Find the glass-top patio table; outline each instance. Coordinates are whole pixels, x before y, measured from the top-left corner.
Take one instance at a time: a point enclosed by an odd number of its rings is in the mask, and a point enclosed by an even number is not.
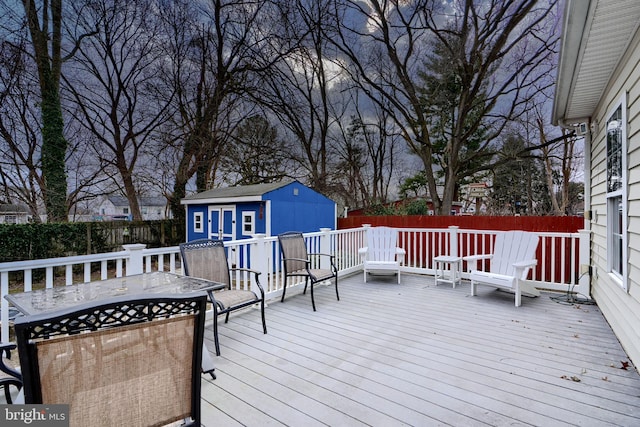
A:
[[[154,272],[85,283],[35,290],[27,292],[9,294],[4,297],[21,312],[26,315],[35,315],[73,307],[89,301],[95,302],[117,296],[130,295],[169,293],[182,294],[201,291],[210,292],[225,288],[224,284],[203,279],[166,272]],[[202,363],[202,371],[213,375],[214,365],[206,346],[203,348]]]

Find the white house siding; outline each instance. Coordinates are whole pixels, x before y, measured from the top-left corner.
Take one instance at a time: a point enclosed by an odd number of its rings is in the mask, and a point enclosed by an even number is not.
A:
[[[124,197],[104,197],[97,207],[94,217],[103,220],[108,221],[117,216],[120,220],[124,216],[130,217],[131,211],[128,202]],[[139,202],[143,220],[162,220],[168,218],[167,211],[167,203],[159,197],[152,197],[150,198],[142,198]]]
[[[635,38],[627,55],[607,88],[594,117],[598,125],[597,133],[592,135],[591,152],[592,159],[591,172],[592,211],[594,215],[591,222],[592,236],[592,265],[596,267],[596,272],[592,282],[592,294],[629,356],[636,366],[640,366],[640,53],[639,46],[640,32]],[[606,122],[611,111],[615,108],[626,91],[626,95],[627,129],[628,203],[627,207],[628,223],[627,241],[628,245],[628,291],[623,289],[608,273],[607,261],[606,146]]]

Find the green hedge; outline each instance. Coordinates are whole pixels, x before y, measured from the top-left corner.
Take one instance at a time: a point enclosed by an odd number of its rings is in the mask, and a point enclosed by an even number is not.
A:
[[[149,247],[175,246],[184,240],[184,225],[171,220],[159,221],[131,222],[121,221],[113,222],[73,223],[42,223],[12,225],[8,224],[0,224],[0,262],[7,262],[81,255],[89,253],[104,253],[122,249],[122,243],[145,243]],[[126,235],[122,241],[124,229],[127,229]]]

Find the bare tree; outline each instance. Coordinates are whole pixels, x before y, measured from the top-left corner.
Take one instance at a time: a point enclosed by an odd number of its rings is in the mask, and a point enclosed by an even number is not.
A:
[[[334,193],[341,198],[344,206],[367,208],[371,206],[388,202],[389,188],[395,176],[394,164],[398,161],[399,136],[395,134],[386,110],[378,108],[374,105],[360,106],[357,98],[353,103],[357,108],[346,128],[340,120],[338,124],[342,130],[341,137],[341,142],[336,141],[333,148],[338,154],[339,158],[331,179],[334,189]]]
[[[497,138],[510,121],[522,114],[534,94],[539,90],[540,76],[545,74],[539,68],[553,52],[556,39],[548,25],[556,6],[555,1],[543,2],[532,0],[475,2],[460,0],[446,3],[433,0],[364,2],[347,0],[336,3],[335,16],[340,22],[337,33],[327,35],[343,53],[345,68],[364,91],[377,95],[371,99],[382,108],[386,108],[394,119],[411,151],[421,159],[435,211],[442,215],[450,212],[459,179],[491,166]],[[432,138],[432,119],[421,95],[421,73],[433,75],[438,70],[429,70],[424,60],[433,49],[434,43],[438,44],[443,58],[449,58],[451,71],[458,89],[452,111],[448,138],[441,154],[444,159],[437,168],[432,159],[438,154]],[[475,152],[468,152],[461,158],[460,154],[468,141],[482,126],[486,129],[485,139]],[[443,196],[438,195],[439,175],[443,178]],[[467,161],[481,166],[467,167]],[[380,99],[386,99],[388,106],[381,104]]]
[[[366,143],[375,137],[375,130],[368,126],[359,118],[353,117],[351,121],[346,128],[341,126],[344,144],[336,146],[339,158],[336,166],[333,171],[334,192],[344,206],[351,207],[361,207],[368,206],[370,199],[364,195],[371,194],[370,187],[369,171],[367,157]]]
[[[44,179],[41,173],[39,160],[41,143],[39,112],[37,106],[39,95],[32,89],[38,87],[37,78],[29,70],[28,58],[25,53],[26,39],[18,37],[12,41],[4,40],[0,45],[0,178],[2,199],[8,203],[26,204],[34,221],[40,221],[40,211],[43,191],[45,187]]]
[[[320,192],[330,196],[334,189],[334,184],[330,179],[332,170],[337,159],[333,144],[335,139],[331,132],[345,114],[345,96],[340,92],[344,87],[341,79],[331,61],[335,56],[335,50],[325,37],[326,27],[335,23],[330,13],[332,1],[313,1],[297,0],[289,2],[290,8],[286,10],[287,14],[282,18],[284,22],[292,23],[282,37],[290,42],[290,52],[265,75],[261,89],[257,94],[257,101],[262,103],[272,111],[290,136],[290,160],[299,166],[290,174],[295,177],[304,179],[311,187]]]
[[[169,199],[175,218],[183,218],[184,208],[179,201],[185,196],[188,182],[195,176],[196,190],[203,191],[216,183],[216,171],[224,149],[235,129],[242,119],[252,114],[251,109],[246,102],[252,89],[255,75],[267,69],[279,58],[280,42],[276,36],[279,32],[278,10],[281,5],[276,1],[257,2],[249,0],[213,0],[200,7],[189,8],[186,2],[170,9],[166,15],[173,21],[167,24],[173,29],[172,56],[174,60],[171,81],[176,93],[174,123],[179,132],[175,140],[176,146],[179,150],[175,183]],[[195,11],[192,15],[183,14],[185,10]]]
[[[57,102],[58,107],[47,107],[43,100],[40,119],[33,115],[33,91],[8,92],[12,114],[0,118],[4,125],[4,160],[16,165],[16,173],[3,170],[0,175],[8,187],[34,188],[27,198],[36,209],[39,197],[52,202],[47,171],[44,136],[39,136],[38,125],[49,135],[65,135],[67,139],[55,139],[67,165],[65,178],[66,206],[111,189],[110,182],[128,197],[135,218],[141,218],[137,197],[154,187],[163,189],[178,220],[185,213],[180,201],[190,189],[200,191],[222,184],[231,157],[237,161],[282,154],[254,149],[255,137],[242,128],[258,113],[279,126],[276,140],[270,127],[263,127],[263,140],[287,143],[287,173],[323,193],[359,206],[386,201],[398,168],[400,139],[420,165],[419,177],[423,178],[437,213],[448,214],[461,184],[510,159],[502,151],[504,130],[536,105],[537,95],[553,82],[546,73],[552,68],[556,0],[475,1],[327,0],[208,0],[204,2],[153,0],[83,0],[69,4],[74,13],[62,21],[62,0],[51,0],[37,7],[34,0],[22,0],[29,20],[22,23],[34,46],[33,68],[41,98]],[[573,146],[553,146],[544,132],[531,128],[532,138],[525,143],[526,154],[547,157],[550,172],[572,168],[552,159],[568,156]],[[280,175],[281,168],[265,176],[268,163],[243,171],[236,167],[233,183]],[[563,210],[564,198],[557,203],[557,211]],[[68,126],[62,129],[62,113]]]
[[[579,138],[571,132],[562,129],[560,137],[553,137],[558,134],[558,129],[547,124],[551,105],[552,95],[550,90],[541,90],[536,96],[537,101],[515,124],[526,139],[532,141],[533,149],[526,152],[520,153],[520,158],[526,161],[530,159],[539,160],[543,166],[546,188],[551,202],[550,211],[544,214],[563,215],[576,210],[572,198],[575,188],[573,181],[576,177],[577,169],[581,151],[578,142]],[[552,82],[555,76],[550,75],[546,77]]]
[[[553,144],[548,144],[548,132],[545,127],[544,120],[542,117],[538,116],[536,120],[540,139],[541,149],[541,157],[544,163],[546,180],[548,190],[551,196],[554,215],[566,215],[570,210],[570,196],[572,179],[575,173],[577,135],[573,134],[569,135],[567,129],[562,131],[566,137]]]
[[[120,182],[117,171],[110,168],[106,168],[100,158],[96,156],[93,148],[99,144],[94,135],[79,121],[74,118],[82,119],[82,115],[72,110],[76,106],[65,101],[64,106],[68,118],[65,130],[69,144],[66,157],[67,170],[67,180],[69,187],[68,197],[69,215],[71,221],[80,218],[85,218],[90,213],[88,210],[94,200],[102,196],[110,195],[119,188],[115,183]]]
[[[5,20],[5,34],[7,38],[0,43],[0,127],[0,178],[5,201],[27,205],[34,221],[40,221],[44,207],[44,196],[46,185],[41,165],[42,126],[41,121],[39,84],[36,64],[29,53],[26,29]],[[67,146],[64,164],[69,189],[66,199],[66,204],[71,212],[79,201],[94,197],[100,191],[96,185],[103,179],[101,169],[87,152],[85,141],[86,137],[72,120],[65,119],[66,125],[63,132],[66,136]],[[63,114],[69,106],[61,99]],[[10,21],[14,17],[4,16]]]
[[[145,149],[151,154],[159,149],[155,144],[155,132],[166,117],[171,95],[167,101],[158,103],[156,93],[166,89],[157,78],[157,71],[162,58],[158,43],[162,40],[157,23],[156,5],[152,0],[132,2],[122,0],[89,0],[85,3],[76,3],[80,30],[85,33],[96,27],[99,31],[80,46],[71,66],[72,70],[65,77],[67,86],[78,106],[78,122],[84,125],[96,143],[92,147],[105,168],[117,171],[115,183],[128,200],[133,219],[142,220],[139,202],[139,192],[136,186],[136,179],[138,159]]]

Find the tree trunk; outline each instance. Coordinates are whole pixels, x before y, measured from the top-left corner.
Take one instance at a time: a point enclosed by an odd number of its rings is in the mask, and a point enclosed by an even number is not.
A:
[[[181,200],[186,196],[186,185],[190,177],[188,172],[189,166],[192,156],[185,147],[176,175],[172,193],[169,199],[169,205],[174,219],[179,222],[184,223],[186,216],[185,207],[181,204]]]
[[[38,16],[38,11],[34,0],[23,0],[23,4],[33,45],[38,71],[41,95],[42,137],[42,174],[45,185],[43,191],[48,221],[53,222],[61,222],[68,221],[67,196],[67,177],[65,167],[66,152],[68,144],[64,136],[62,112],[59,93],[60,73],[62,61],[61,53],[62,0],[51,0],[50,4],[52,33],[49,37],[49,12],[46,8],[42,11],[43,21],[41,26]],[[48,39],[51,39],[51,58],[49,54]]]
[[[537,119],[538,128],[540,135],[540,143],[542,147],[543,157],[545,168],[545,172],[546,182],[552,204],[552,208],[555,215],[561,215],[564,213],[564,209],[561,210],[555,194],[553,182],[553,168],[551,162],[550,148],[546,144],[546,137],[543,123],[541,118]]]
[[[133,181],[130,175],[124,179],[124,183],[125,191],[129,204],[131,210],[130,215],[131,213],[133,221],[142,221],[143,219],[138,198]]]
[[[48,222],[64,222],[68,220],[67,199],[67,188],[65,164],[67,146],[67,142],[63,134],[63,122],[60,102],[58,94],[54,84],[49,83],[42,98],[42,171],[45,184],[44,193]]]

